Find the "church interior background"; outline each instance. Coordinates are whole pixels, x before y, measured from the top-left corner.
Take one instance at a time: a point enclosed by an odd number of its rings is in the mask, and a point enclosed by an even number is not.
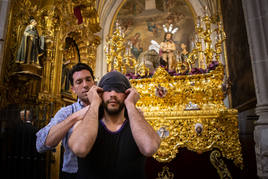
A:
[[[0,168],[4,169],[2,175],[9,179],[23,176],[30,178],[58,179],[61,175],[62,154],[63,150],[60,144],[54,151],[39,154],[34,150],[35,132],[46,124],[59,108],[75,101],[76,97],[71,91],[67,77],[71,67],[79,61],[91,66],[98,81],[107,71],[116,70],[125,74],[142,97],[136,105],[143,110],[146,119],[160,135],[161,145],[156,154],[147,160],[146,169],[147,178],[240,178],[268,178],[268,126],[268,85],[266,76],[268,68],[267,34],[268,2],[263,0],[136,0],[3,0],[0,3],[0,155]],[[25,123],[20,118],[31,118],[31,133],[25,131]],[[173,52],[160,50],[168,43],[172,44]],[[31,33],[33,38],[27,39],[24,33]],[[33,27],[33,31],[26,31]]]

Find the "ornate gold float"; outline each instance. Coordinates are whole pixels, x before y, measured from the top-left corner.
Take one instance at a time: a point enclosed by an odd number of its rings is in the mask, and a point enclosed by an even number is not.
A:
[[[223,103],[224,94],[223,96],[222,84],[224,73],[223,65],[219,65],[215,70],[205,74],[174,76],[170,76],[165,69],[159,67],[152,78],[140,79],[131,80],[132,85],[137,89],[140,94],[141,98],[137,104],[137,106],[143,109],[145,117],[159,134],[162,140],[160,148],[153,158],[160,162],[168,162],[175,158],[180,148],[185,147],[190,150],[201,153],[211,150],[215,148],[220,150],[223,156],[228,159],[233,160],[236,165],[242,168],[242,159],[240,141],[239,143],[238,129],[237,110],[233,109],[227,109]],[[166,94],[161,97],[156,95],[157,91],[159,85],[165,89]]]

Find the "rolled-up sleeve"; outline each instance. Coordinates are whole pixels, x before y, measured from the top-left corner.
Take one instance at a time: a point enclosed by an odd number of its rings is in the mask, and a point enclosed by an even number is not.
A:
[[[45,144],[46,139],[49,132],[52,126],[54,126],[52,122],[51,121],[48,125],[41,129],[36,133],[37,138],[36,141],[36,148],[38,152],[45,152],[45,151],[53,149],[53,147],[47,147]]]
[[[45,151],[53,149],[56,146],[49,147],[45,145],[45,142],[49,132],[52,127],[57,124],[64,120],[69,115],[67,114],[69,110],[68,111],[66,107],[58,111],[54,117],[55,118],[52,118],[48,125],[47,125],[43,128],[39,130],[36,134],[37,137],[36,142],[36,147],[37,151],[41,153],[41,152],[45,152]]]

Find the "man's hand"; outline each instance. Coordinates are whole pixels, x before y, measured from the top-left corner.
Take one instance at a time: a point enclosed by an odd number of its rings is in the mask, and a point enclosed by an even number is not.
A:
[[[133,104],[135,105],[140,98],[140,96],[138,92],[137,92],[135,88],[130,88],[126,90],[125,93],[127,96],[124,102],[126,106],[128,104]]]
[[[91,106],[87,106],[82,109],[72,114],[72,115],[76,120],[77,121],[82,120],[83,119],[85,115],[88,110],[88,108]]]
[[[91,102],[96,102],[97,104],[101,104],[102,100],[102,98],[101,98],[103,93],[103,89],[99,87],[94,85],[95,86],[92,86],[90,90],[87,92],[87,96],[90,103],[91,104],[93,103]]]

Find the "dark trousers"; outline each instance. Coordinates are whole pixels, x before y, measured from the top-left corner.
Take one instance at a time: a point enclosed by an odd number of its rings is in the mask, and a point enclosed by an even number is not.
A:
[[[62,172],[61,175],[62,173],[61,177],[62,175],[61,179],[76,179],[76,173],[70,173]]]

